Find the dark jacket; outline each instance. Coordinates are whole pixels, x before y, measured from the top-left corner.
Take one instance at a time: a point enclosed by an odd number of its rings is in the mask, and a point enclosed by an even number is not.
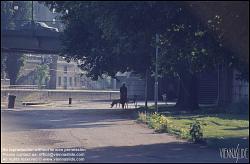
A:
[[[120,98],[121,102],[126,102],[127,100],[127,87],[126,86],[122,86],[120,89]]]

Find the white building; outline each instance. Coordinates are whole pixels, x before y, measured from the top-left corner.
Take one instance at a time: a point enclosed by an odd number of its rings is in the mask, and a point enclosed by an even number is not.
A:
[[[82,87],[80,82],[81,80],[81,75],[80,77],[81,72],[80,68],[78,68],[76,63],[72,62],[68,63],[61,57],[59,57],[57,63],[57,70],[56,77],[57,75],[56,89],[81,89]]]

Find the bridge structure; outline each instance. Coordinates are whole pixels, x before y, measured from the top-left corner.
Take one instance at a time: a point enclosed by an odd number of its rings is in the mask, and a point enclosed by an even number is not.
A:
[[[46,30],[38,30],[33,29],[29,30],[1,30],[1,53],[6,53],[11,55],[13,53],[27,53],[47,55],[52,55],[52,63],[49,65],[50,69],[50,73],[51,77],[49,83],[49,88],[52,89],[56,89],[56,73],[58,56],[57,55],[61,52],[62,48],[63,48],[60,40],[60,36],[63,32],[57,32]]]
[[[63,32],[46,31],[26,30],[2,30],[1,33],[1,52],[15,52],[32,53],[45,54],[43,55],[50,54],[59,54],[62,49],[63,48],[60,40],[60,36]]]

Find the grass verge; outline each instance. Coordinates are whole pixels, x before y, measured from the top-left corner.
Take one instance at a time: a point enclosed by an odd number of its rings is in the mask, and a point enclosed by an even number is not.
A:
[[[194,133],[198,134],[201,131],[203,140],[209,146],[218,148],[225,147],[235,147],[239,144],[240,147],[248,147],[249,141],[249,116],[245,114],[236,114],[216,113],[216,108],[201,108],[201,110],[193,113],[189,112],[181,111],[177,111],[174,107],[160,106],[158,114],[154,113],[153,107],[150,107],[147,111],[143,108],[140,109],[137,120],[147,124],[149,128],[153,128],[157,132],[165,132],[176,135],[184,139],[194,140],[190,132],[194,123],[198,122],[202,128],[198,131]]]

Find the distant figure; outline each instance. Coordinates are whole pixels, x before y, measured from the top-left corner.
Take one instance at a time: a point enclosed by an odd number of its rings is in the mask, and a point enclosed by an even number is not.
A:
[[[127,87],[126,87],[124,82],[121,88],[120,86],[120,102],[122,105],[123,110],[124,108],[124,106],[127,101]]]

